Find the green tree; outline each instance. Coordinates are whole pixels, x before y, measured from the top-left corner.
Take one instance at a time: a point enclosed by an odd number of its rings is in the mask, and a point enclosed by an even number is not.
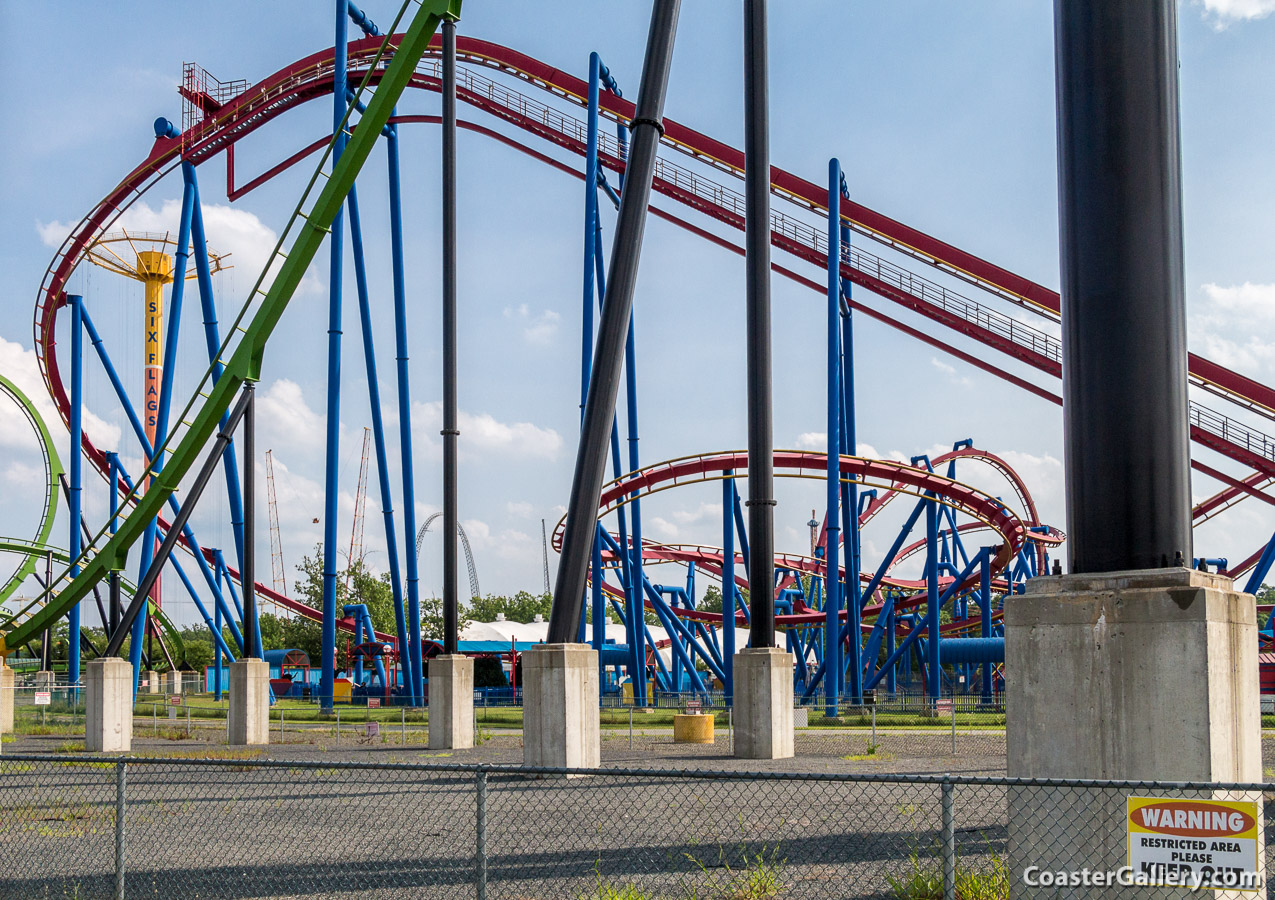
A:
[[[503,613],[506,620],[523,623],[533,622],[537,613],[547,619],[551,610],[552,598],[548,593],[535,594],[525,591],[520,591],[512,597],[492,595],[471,599],[468,614],[475,621],[489,622],[496,621],[498,614]]]
[[[345,578],[349,580],[347,603],[366,605],[377,630],[388,633],[397,634],[397,620],[389,574],[385,573],[378,577],[369,572],[362,560],[357,560],[347,568],[345,576],[341,581],[343,587]]]
[[[421,618],[421,629],[422,637],[439,641],[443,641],[444,627],[444,622],[442,598],[435,596],[422,597],[420,602]],[[462,606],[458,611],[458,619],[457,628],[458,632],[462,631],[471,623],[472,617]]]

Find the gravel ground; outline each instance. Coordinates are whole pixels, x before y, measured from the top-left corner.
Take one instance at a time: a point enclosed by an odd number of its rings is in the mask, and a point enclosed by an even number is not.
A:
[[[603,767],[668,769],[660,776],[607,773],[566,781],[493,773],[485,777],[485,837],[489,898],[531,899],[819,898],[892,896],[891,878],[939,874],[936,849],[941,810],[939,785],[749,779],[747,772],[1004,774],[1004,733],[992,731],[961,732],[952,756],[950,733],[880,730],[874,754],[869,731],[799,731],[797,759],[773,763],[735,760],[723,733],[713,746],[674,745],[666,732],[635,733],[631,750],[627,730],[603,733]],[[341,763],[494,764],[521,763],[521,739],[517,733],[494,733],[473,750],[437,755],[418,745],[372,739],[309,733],[291,734],[259,756],[292,764],[264,769],[233,760],[197,766],[174,761],[130,764],[126,773],[126,896],[176,898],[475,897],[478,775],[441,769],[344,769]],[[0,760],[0,898],[113,897],[115,765]],[[1002,786],[958,786],[952,795],[960,866],[992,882],[1006,855],[1007,796]],[[208,740],[156,740],[138,731],[133,753],[144,756],[197,756],[227,752],[215,730],[200,734]],[[6,754],[67,753],[79,740],[45,735],[3,745]],[[686,769],[742,773],[714,781],[687,777]],[[1275,763],[1274,734],[1262,742],[1267,765]]]

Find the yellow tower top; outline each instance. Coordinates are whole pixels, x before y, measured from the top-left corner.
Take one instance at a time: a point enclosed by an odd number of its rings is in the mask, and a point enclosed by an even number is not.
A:
[[[136,277],[140,280],[164,285],[173,282],[173,256],[158,250],[137,250]]]

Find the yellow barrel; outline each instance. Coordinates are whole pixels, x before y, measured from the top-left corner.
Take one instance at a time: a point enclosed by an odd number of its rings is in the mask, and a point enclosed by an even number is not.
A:
[[[714,719],[712,715],[706,714],[674,714],[674,743],[687,743],[710,744],[714,743]]]

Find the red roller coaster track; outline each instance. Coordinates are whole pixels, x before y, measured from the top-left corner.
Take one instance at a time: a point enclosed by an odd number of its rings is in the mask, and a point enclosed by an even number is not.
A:
[[[334,51],[325,49],[284,68],[223,104],[203,104],[207,117],[176,138],[157,138],[147,157],[76,226],[51,261],[37,295],[34,329],[36,353],[47,389],[65,422],[70,408],[55,355],[55,319],[69,278],[88,247],[135,201],[185,158],[199,165],[226,150],[229,197],[236,199],[306,156],[318,145],[309,146],[236,190],[232,182],[234,143],[297,105],[331,94]],[[1061,354],[1056,338],[856,246],[844,271],[848,278],[875,294],[1055,377],[1061,374]],[[472,67],[461,72],[459,97],[476,108],[578,155],[584,153],[584,125],[581,121],[482,76],[476,68],[491,68],[581,106],[587,94],[583,80],[511,49],[473,38],[460,38],[457,55]],[[852,201],[842,200],[841,212],[858,232],[898,252],[1051,320],[1059,317],[1058,293]],[[1275,477],[1275,440],[1194,402],[1191,409],[1191,438],[1258,472],[1242,482],[1224,477],[1228,487],[1210,502],[1214,510],[1249,494],[1275,503],[1262,489]],[[743,198],[739,193],[661,158],[654,183],[655,191],[735,228],[743,228]],[[1275,419],[1275,390],[1192,353],[1189,367],[1192,383],[1258,414]],[[732,176],[742,175],[742,152],[667,118],[663,143]],[[820,229],[777,211],[772,241],[777,247],[823,268],[828,250]],[[1058,402],[1056,394],[895,319],[887,313],[856,302],[856,309],[1041,397]],[[826,210],[826,189],[781,169],[772,169],[772,191],[809,211]],[[370,37],[349,45],[351,79],[365,72],[381,41]],[[438,91],[437,40],[412,81],[413,87]],[[463,126],[493,137],[560,169],[581,175],[569,166],[478,124]],[[652,212],[722,246],[742,252],[735,244],[663,210]],[[602,98],[603,114],[625,122],[633,113],[632,103],[605,93]],[[306,616],[315,612],[259,583],[259,593]],[[600,151],[604,166],[624,168],[613,141],[605,136]],[[105,457],[85,434],[82,447],[98,471],[106,472]],[[778,264],[775,271],[823,292],[822,285]],[[404,116],[399,121],[438,121],[430,116]]]

